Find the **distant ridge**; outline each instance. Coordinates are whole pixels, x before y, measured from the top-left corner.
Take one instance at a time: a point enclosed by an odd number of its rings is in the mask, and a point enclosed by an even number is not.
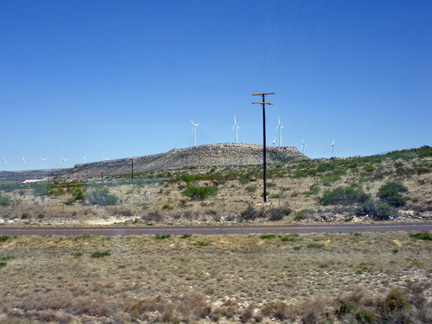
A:
[[[103,176],[119,175],[131,173],[132,163],[132,159],[134,164],[134,173],[163,170],[176,169],[186,167],[227,166],[254,165],[262,163],[262,145],[225,143],[223,144],[213,144],[197,146],[181,149],[173,149],[165,153],[137,157],[87,163],[83,164],[77,164],[74,168],[66,169],[15,171],[17,172],[7,171],[0,172],[0,181],[16,179],[14,180],[40,179],[48,177],[59,178],[64,178],[68,180],[77,180]],[[294,147],[267,147],[267,163],[271,164],[288,162],[288,161],[308,159]]]

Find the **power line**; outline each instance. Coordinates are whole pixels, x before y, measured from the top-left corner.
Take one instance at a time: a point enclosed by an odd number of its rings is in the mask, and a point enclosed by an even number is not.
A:
[[[257,82],[258,84],[261,79],[262,73],[264,69],[265,64],[267,59],[268,54],[271,44],[275,27],[277,20],[280,8],[281,2],[283,0],[279,0],[278,6],[271,32],[269,39],[268,45],[266,50],[263,62],[261,66],[260,72],[258,78]]]
[[[325,7],[324,8],[317,20],[313,28],[306,39],[299,51],[297,53],[294,59],[290,65],[276,88],[277,89],[279,88],[296,62],[304,48],[314,32],[324,14],[328,6],[329,6],[330,0],[328,0]]]
[[[292,27],[290,31],[287,39],[285,43],[284,47],[280,56],[275,67],[267,84],[267,88],[268,87],[273,78],[276,71],[279,66],[279,65],[286,50],[289,42],[291,38],[292,34],[297,23],[298,19],[300,15],[304,4],[304,0],[303,0],[300,7],[299,11],[298,11]]]

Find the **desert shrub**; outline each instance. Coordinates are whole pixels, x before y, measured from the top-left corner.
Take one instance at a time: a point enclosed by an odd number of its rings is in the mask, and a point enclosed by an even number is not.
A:
[[[0,235],[0,242],[6,242],[9,238],[10,237],[6,235],[2,235],[1,237]]]
[[[341,187],[341,186],[331,190],[325,191],[323,195],[318,201],[323,205],[335,205],[339,204],[346,205],[351,205],[355,203],[363,203],[369,199],[369,195],[366,194],[361,187],[350,186],[348,187]]]
[[[5,196],[2,196],[0,193],[0,206],[8,206],[10,204],[10,200],[9,197]]]
[[[109,194],[109,192],[107,188],[102,188],[104,189],[97,189],[89,193],[87,197],[87,200],[90,205],[96,205],[105,206],[116,205],[119,199],[118,197],[112,194]]]
[[[215,186],[197,187],[191,184],[187,184],[186,188],[182,193],[182,195],[189,197],[192,199],[196,199],[203,200],[207,198],[212,196],[216,196],[218,192],[218,188]]]
[[[322,177],[321,179],[324,185],[329,186],[333,184],[333,183],[337,181],[341,178],[339,174],[335,174],[333,173],[331,174],[327,174],[323,176]]]
[[[0,262],[0,268],[2,268],[6,266],[7,264],[7,262]]]
[[[367,165],[363,167],[364,171],[368,172],[372,172],[376,170],[376,168],[372,165]]]
[[[171,234],[156,234],[155,237],[155,239],[159,240],[166,239],[171,237]]]
[[[210,245],[210,243],[201,241],[197,241],[199,242],[195,242],[193,245],[202,247]]]
[[[303,210],[301,211],[295,212],[294,217],[295,220],[298,221],[299,221],[305,218],[305,215]]]
[[[189,234],[185,234],[180,237],[182,239],[186,239],[191,237],[193,235]]]
[[[91,258],[101,258],[107,256],[111,255],[110,254],[110,252],[106,251],[105,252],[101,252],[97,251],[98,252],[95,252],[91,254]]]
[[[309,188],[309,191],[305,193],[307,196],[314,195],[318,195],[321,190],[321,188],[317,186],[313,185],[312,184]]]
[[[291,234],[287,235],[289,236],[282,237],[280,238],[281,242],[295,242],[302,241],[302,238],[299,237],[299,234],[295,233]]]
[[[254,205],[249,204],[247,208],[240,214],[240,221],[252,221],[258,219],[256,218],[261,218],[265,217],[265,213],[264,209],[258,210],[257,210],[252,206]]]
[[[392,214],[392,207],[388,205],[383,203],[377,205],[376,214],[374,217],[375,218],[378,220],[388,220]]]
[[[320,163],[318,166],[317,171],[321,173],[333,170],[335,168],[335,164],[331,163]]]
[[[249,187],[248,185],[245,189],[247,192],[252,193],[256,192],[257,188],[256,186],[250,185]]]
[[[393,289],[387,295],[382,303],[382,309],[386,314],[401,310],[408,307],[409,305],[408,301],[406,299],[405,295],[397,289]]]
[[[401,193],[405,192],[409,191],[408,190],[403,184],[395,182],[388,182],[380,187],[377,196],[383,201],[387,202],[390,206],[397,207],[402,207],[406,205],[407,199],[406,197],[403,197]]]
[[[311,243],[306,246],[309,248],[324,248],[325,246],[325,244],[319,243]]]
[[[409,236],[414,239],[424,240],[428,241],[432,241],[432,237],[431,233],[427,232],[418,232],[416,233],[410,233],[410,235]]]
[[[265,235],[261,235],[260,238],[264,240],[265,239],[271,239],[276,238],[276,235],[272,234],[263,234]]]
[[[267,212],[269,215],[269,220],[272,221],[277,221],[283,219],[284,216],[288,216],[292,211],[289,207],[282,207],[280,208],[273,208],[267,211]]]
[[[388,220],[393,213],[392,207],[385,203],[377,203],[375,202],[371,199],[370,199],[366,201],[362,203],[361,203],[357,209],[356,214],[358,216],[365,216],[367,215],[374,218],[378,220]]]

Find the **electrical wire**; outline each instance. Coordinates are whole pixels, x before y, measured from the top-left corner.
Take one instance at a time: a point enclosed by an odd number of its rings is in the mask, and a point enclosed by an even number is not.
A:
[[[279,1],[275,17],[268,43],[263,62],[261,66],[261,67],[257,81],[258,85],[261,80],[261,77],[266,63],[269,50],[271,45],[274,32],[279,13],[280,7],[282,0],[279,0]]]
[[[324,8],[317,20],[311,31],[300,49],[297,53],[294,59],[291,63],[286,72],[283,76],[281,80],[276,88],[277,89],[279,88],[287,76],[294,65],[298,59],[300,55],[306,46],[307,43],[311,37],[317,27],[325,12],[331,0],[328,0],[325,7]]]
[[[279,66],[282,59],[287,48],[292,35],[295,27],[302,11],[303,6],[305,1],[303,0],[300,7],[298,11],[295,19],[286,41],[284,47],[280,56],[275,67],[274,68],[270,78],[267,84],[267,88],[268,88],[274,76],[276,71]]]

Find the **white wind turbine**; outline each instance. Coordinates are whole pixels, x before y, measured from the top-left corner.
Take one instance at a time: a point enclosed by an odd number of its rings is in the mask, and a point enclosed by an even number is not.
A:
[[[329,145],[332,146],[332,159],[334,156],[334,152],[335,138],[332,143]]]
[[[278,117],[278,124],[275,130],[275,133],[278,129],[279,127],[279,147],[283,146],[282,145],[282,136],[281,129],[284,128],[280,121],[279,114]]]
[[[23,155],[22,162],[24,164],[26,164],[26,161]]]
[[[235,143],[238,143],[238,129],[240,128],[236,120],[236,116],[234,114],[234,125],[231,130],[231,131],[235,129]]]
[[[64,162],[68,160],[66,159],[62,156],[61,159],[62,163],[61,161],[62,165],[62,168],[64,166]]]
[[[195,123],[191,120],[193,119],[189,120],[191,121],[193,128],[193,134],[194,146],[196,146],[196,127],[200,124],[196,123],[198,124],[193,124]]]
[[[8,163],[8,162],[5,158],[4,156],[3,158],[3,163]]]
[[[302,151],[304,156],[304,149],[306,145],[309,145],[303,141],[303,138],[302,140]]]
[[[44,164],[47,159],[48,158],[41,158],[41,164],[44,165]]]
[[[82,159],[83,163],[86,163],[86,157],[85,155]]]

